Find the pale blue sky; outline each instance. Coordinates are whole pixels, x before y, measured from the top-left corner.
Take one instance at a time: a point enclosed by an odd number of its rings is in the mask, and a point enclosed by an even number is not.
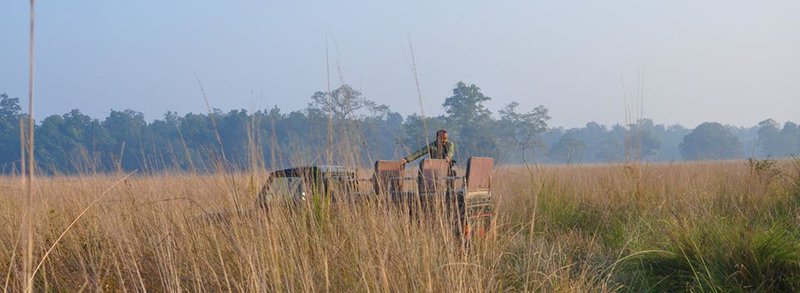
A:
[[[329,36],[332,84],[340,82],[337,64],[341,67],[341,79],[363,90],[366,96],[405,115],[420,110],[409,62],[408,35],[414,45],[426,114],[441,114],[441,104],[459,79],[479,85],[493,99],[488,105],[493,112],[515,99],[526,110],[541,104],[550,109],[554,125],[572,127],[591,121],[609,124],[625,121],[621,77],[630,93],[636,86],[637,71],[645,71],[644,115],[660,123],[679,123],[692,127],[706,120],[747,126],[769,117],[780,121],[800,119],[800,1],[401,1],[389,3],[374,1],[107,1],[37,1],[37,116],[62,114],[76,107],[97,118],[105,117],[111,108],[120,110],[128,108],[144,112],[149,121],[170,110],[182,113],[207,111],[195,79],[195,72],[203,80],[212,108],[254,110],[277,105],[286,111],[304,108],[313,92],[325,89],[325,37]],[[0,92],[27,98],[27,48],[28,0],[0,1]]]

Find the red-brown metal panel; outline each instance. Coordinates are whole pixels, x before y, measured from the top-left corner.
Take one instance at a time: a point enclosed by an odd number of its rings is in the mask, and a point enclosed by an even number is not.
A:
[[[439,180],[448,176],[449,165],[448,161],[444,159],[425,159],[420,164],[421,181],[419,183],[420,192],[424,193],[435,192],[439,189],[443,191],[446,188],[444,180]]]
[[[377,194],[401,192],[402,186],[402,179],[404,168],[403,164],[399,161],[388,161],[380,160],[375,162],[375,175],[374,189]]]
[[[467,168],[467,186],[469,191],[479,191],[490,190],[491,186],[491,176],[493,169],[493,159],[486,157],[472,157],[468,159]]]

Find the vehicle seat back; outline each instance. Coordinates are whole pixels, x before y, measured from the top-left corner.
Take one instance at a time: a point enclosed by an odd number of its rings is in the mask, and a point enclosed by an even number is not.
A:
[[[443,191],[446,187],[445,181],[440,180],[448,176],[449,164],[447,160],[443,159],[425,159],[420,162],[419,187],[420,194],[434,193],[438,190]]]
[[[393,194],[402,191],[402,180],[404,168],[403,164],[399,161],[392,161],[380,160],[375,162],[374,171],[374,189],[376,194]]]

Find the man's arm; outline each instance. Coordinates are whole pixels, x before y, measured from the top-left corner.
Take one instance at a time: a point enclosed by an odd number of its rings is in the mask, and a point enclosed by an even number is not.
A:
[[[455,149],[456,148],[455,143],[449,141],[448,143],[449,145],[446,152],[445,156],[448,161],[452,161],[454,157]]]
[[[407,162],[411,162],[415,160],[429,152],[430,145],[426,145],[409,155],[404,158]]]

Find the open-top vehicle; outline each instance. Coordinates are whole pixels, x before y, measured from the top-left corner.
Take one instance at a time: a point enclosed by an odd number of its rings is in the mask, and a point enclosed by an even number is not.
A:
[[[481,236],[490,228],[493,215],[493,207],[491,195],[491,177],[493,169],[493,159],[484,157],[470,157],[467,162],[466,173],[457,177],[446,160],[434,159],[425,159],[420,162],[417,176],[406,176],[406,166],[398,161],[375,161],[373,177],[369,179],[356,179],[356,170],[338,166],[312,166],[291,168],[272,172],[267,182],[262,188],[257,198],[257,206],[267,208],[271,202],[294,204],[304,201],[313,196],[318,196],[332,202],[350,202],[354,200],[385,200],[407,209],[415,217],[440,214],[449,217],[453,222],[456,233],[464,238],[469,239],[476,235]],[[365,188],[361,183],[368,183],[372,188]]]

